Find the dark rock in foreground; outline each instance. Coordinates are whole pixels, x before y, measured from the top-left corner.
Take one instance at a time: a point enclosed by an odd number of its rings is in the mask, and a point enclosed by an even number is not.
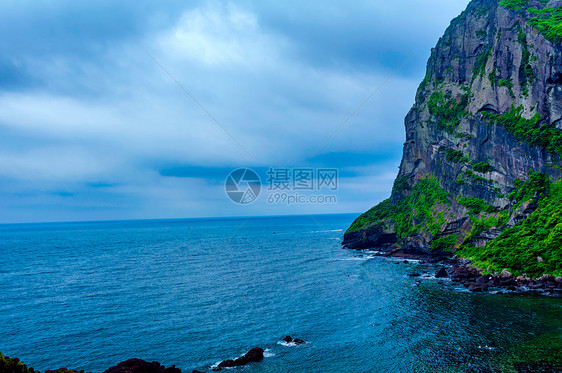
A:
[[[181,370],[173,366],[169,368],[164,367],[157,362],[150,363],[140,359],[130,359],[120,363],[116,366],[107,369],[104,373],[181,373]]]
[[[447,278],[450,276],[445,268],[440,268],[435,275],[436,278]]]
[[[258,347],[252,349],[243,356],[234,360],[226,360],[219,363],[218,367],[214,368],[213,371],[220,371],[224,368],[228,368],[242,366],[246,365],[252,362],[258,362],[264,359],[264,350]]]
[[[27,368],[27,366],[17,358],[12,358],[5,356],[0,353],[0,373],[35,373],[34,368]]]

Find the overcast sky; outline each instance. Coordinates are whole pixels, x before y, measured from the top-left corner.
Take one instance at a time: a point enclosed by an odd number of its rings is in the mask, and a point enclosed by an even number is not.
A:
[[[143,1],[5,0],[0,3],[0,223],[296,214],[313,213],[362,212],[388,196],[398,169],[404,138],[403,119],[412,104],[416,89],[424,75],[430,51],[452,19],[466,7],[468,0],[432,0],[280,1]],[[337,204],[270,204],[265,172],[271,167],[338,168],[339,190],[315,194],[336,195]],[[264,180],[264,188],[256,203],[242,206],[231,202],[223,190],[228,172],[241,166],[255,169]],[[330,139],[330,135],[390,76],[385,85]],[[189,97],[151,56],[194,97]]]

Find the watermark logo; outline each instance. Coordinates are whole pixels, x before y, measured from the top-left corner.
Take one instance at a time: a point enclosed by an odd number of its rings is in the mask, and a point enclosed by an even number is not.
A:
[[[339,186],[338,181],[338,170],[325,168],[320,169],[310,168],[270,168],[267,172],[267,190],[269,194],[266,199],[267,203],[292,205],[299,204],[337,204],[337,199],[336,195],[318,194],[312,194],[316,192],[337,191]],[[230,173],[226,180],[225,189],[229,198],[237,204],[246,205],[251,203],[258,199],[262,188],[261,180],[258,174],[251,169],[241,168]]]
[[[251,204],[253,202],[259,197],[261,190],[261,180],[258,174],[253,170],[246,168],[241,168],[231,172],[228,176],[225,182],[225,190],[228,197],[235,203],[243,205]]]

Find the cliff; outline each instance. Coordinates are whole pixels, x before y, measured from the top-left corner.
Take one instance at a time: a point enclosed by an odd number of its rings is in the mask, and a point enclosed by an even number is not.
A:
[[[558,183],[562,174],[562,0],[473,0],[462,14],[453,21],[432,52],[428,63],[426,76],[417,91],[415,104],[405,118],[406,136],[400,170],[389,199],[360,216],[344,235],[344,245],[354,249],[373,248],[417,253],[450,252],[469,258],[490,271],[507,269],[513,272],[538,276],[545,273],[561,274],[562,218],[553,207],[560,201]],[[536,236],[540,227],[546,230]]]

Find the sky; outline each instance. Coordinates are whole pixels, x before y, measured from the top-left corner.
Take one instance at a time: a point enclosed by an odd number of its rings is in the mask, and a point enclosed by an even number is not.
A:
[[[388,197],[399,166],[405,134],[403,120],[414,101],[415,92],[423,77],[429,53],[453,18],[465,8],[469,0],[429,0],[283,1],[145,1],[3,0],[0,7],[0,223],[248,216],[342,213],[360,213]],[[253,169],[261,179],[260,195],[253,203],[234,203],[224,189],[229,172],[241,168]],[[319,170],[337,170],[337,188],[319,188],[315,178],[312,192],[281,184],[280,173],[288,170],[291,179],[298,169],[313,170],[316,179]],[[245,178],[234,183],[241,192],[254,185]],[[314,197],[328,197],[329,203],[310,200]]]

